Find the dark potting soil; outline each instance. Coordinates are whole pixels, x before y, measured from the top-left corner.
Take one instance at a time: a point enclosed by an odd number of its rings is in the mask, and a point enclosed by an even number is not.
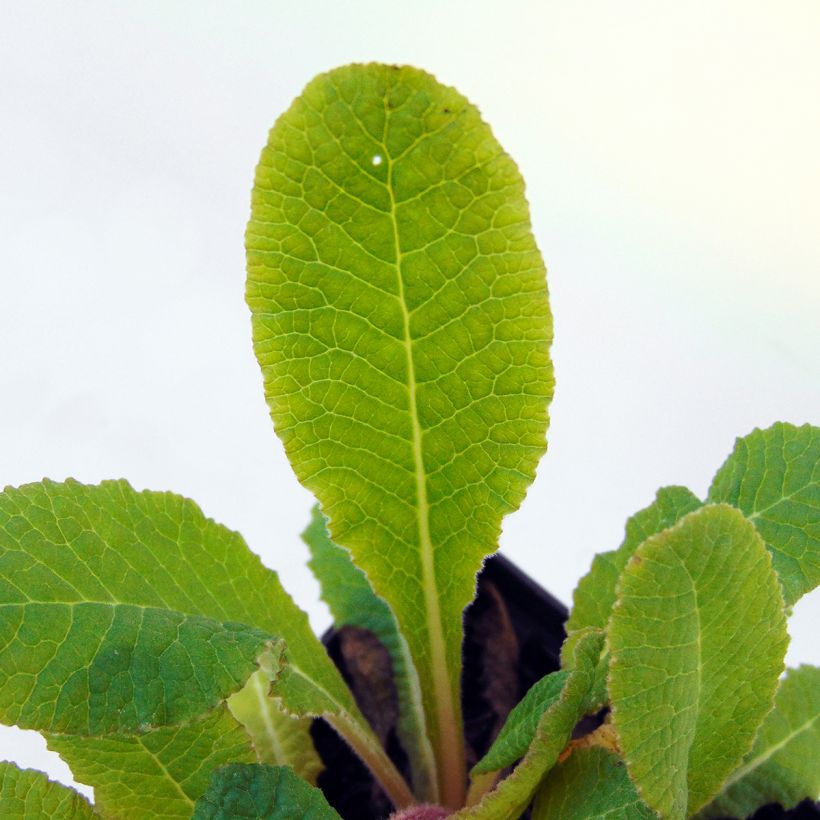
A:
[[[536,681],[559,668],[567,608],[498,553],[487,560],[478,580],[477,598],[465,612],[462,682],[462,702],[468,769],[489,749],[510,710]],[[398,740],[395,729],[399,706],[390,676],[390,663],[386,651],[371,633],[354,627],[329,630],[323,639],[329,654],[355,695],[359,707],[370,722],[399,771],[409,779],[409,762]],[[327,723],[317,719],[310,728],[314,743],[326,767],[317,780],[328,801],[345,820],[375,820],[389,816],[392,809],[390,801],[355,754]],[[762,807],[750,820],[820,820],[820,809],[808,799],[788,812],[777,805]],[[592,729],[600,721],[589,718],[582,734]]]

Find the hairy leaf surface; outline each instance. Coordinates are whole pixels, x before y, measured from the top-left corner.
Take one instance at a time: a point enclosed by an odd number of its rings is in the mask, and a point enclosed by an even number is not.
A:
[[[133,820],[158,820],[166,818],[190,818],[196,801],[206,790],[212,770],[231,762],[254,762],[256,758],[247,734],[223,706],[200,720],[181,727],[167,727],[136,736],[78,737],[63,735],[47,735],[49,748],[60,754],[69,765],[76,780],[94,788],[95,806],[104,816]]]
[[[380,65],[352,65],[317,77],[274,126],[258,166],[247,238],[248,272],[247,299],[253,314],[254,347],[261,366],[273,422],[299,480],[317,495],[336,543],[348,548],[378,594],[390,603],[416,663],[435,753],[453,774],[444,802],[460,800],[459,768],[463,755],[458,687],[461,662],[461,613],[474,594],[476,573],[484,556],[496,549],[502,517],[520,504],[544,449],[552,375],[549,351],[551,328],[543,264],[531,233],[522,179],[475,109],[461,95],[414,68]]]
[[[751,747],[757,729],[772,706],[788,640],[782,594],[767,551],[755,528],[733,507],[713,504],[689,514],[673,527],[646,540],[624,568],[608,632],[610,659],[609,689],[613,718],[630,775],[645,803],[672,820],[693,814],[714,796]]]
[[[461,810],[452,816],[458,820],[503,820],[519,817],[531,801],[542,779],[556,763],[560,754],[570,739],[573,729],[584,712],[595,683],[595,671],[603,646],[604,634],[597,630],[588,630],[576,644],[572,667],[559,697],[541,716],[535,736],[524,757],[511,774],[485,795],[477,805]]]
[[[600,553],[593,559],[591,569],[580,581],[573,595],[573,605],[566,627],[568,635],[586,627],[606,628],[616,597],[616,586],[622,570],[640,544],[649,537],[673,525],[685,515],[701,506],[702,502],[688,489],[678,486],[670,486],[658,490],[655,500],[627,520],[624,540],[617,550]],[[565,644],[565,651],[571,653],[572,641]]]
[[[566,761],[553,768],[541,786],[533,807],[532,820],[639,820],[654,820],[658,815],[641,801],[622,761],[613,753],[601,748],[594,747],[574,752]]]
[[[807,424],[798,427],[791,424],[779,422],[764,430],[757,429],[748,435],[737,440],[733,451],[716,475],[709,492],[709,500],[713,502],[727,502],[743,511],[754,524],[771,552],[774,567],[782,585],[785,602],[789,607],[820,582],[820,428]]]
[[[250,736],[257,754],[257,762],[290,766],[301,777],[314,784],[323,765],[314,747],[310,732],[311,719],[289,716],[283,709],[277,698],[270,696],[271,683],[270,675],[266,670],[261,669],[252,675],[243,689],[229,698],[228,707]]]
[[[406,641],[400,633],[394,616],[386,602],[374,593],[365,575],[353,562],[349,552],[332,541],[327,530],[326,521],[318,505],[313,508],[311,521],[302,536],[312,555],[309,565],[320,582],[322,597],[330,607],[336,627],[351,625],[367,629],[374,633],[390,653],[400,708],[398,732],[403,747],[410,757],[415,793],[434,803],[437,799],[438,784],[435,779],[435,766],[432,750],[427,736],[419,681]]]
[[[802,666],[788,671],[777,692],[774,709],[767,717],[757,736],[752,750],[724,784],[721,794],[697,816],[703,820],[731,816],[745,817],[764,804],[777,803],[788,809],[807,798],[814,800],[820,795],[820,675],[820,669],[812,666]]]
[[[511,765],[525,754],[536,733],[542,714],[559,699],[570,673],[566,671],[558,671],[543,677],[531,687],[524,697],[512,710],[488,752],[471,770],[474,775],[497,771]]]
[[[192,820],[206,820],[238,817],[262,820],[340,820],[338,813],[329,805],[321,791],[302,780],[290,768],[265,765],[242,765],[237,764],[223,767],[214,773],[207,791],[197,803]]]
[[[277,693],[297,714],[325,716],[350,742],[371,768],[379,770],[397,801],[405,798],[401,780],[359,711],[346,685],[311,629],[306,616],[282,588],[276,574],[265,568],[239,535],[205,517],[193,502],[170,493],[136,492],[124,481],[107,481],[98,486],[45,481],[0,493],[0,698],[0,711],[6,720],[16,720],[32,686],[44,687],[44,704],[60,690],[66,679],[32,680],[32,673],[46,666],[59,648],[45,631],[61,616],[71,628],[70,612],[88,604],[167,610],[229,624],[247,624],[265,634],[284,638],[287,644],[287,674],[277,678]],[[35,714],[27,724],[47,730],[78,731],[85,703],[62,698],[51,722]],[[79,645],[87,651],[108,633],[106,622],[95,622],[78,635]],[[106,685],[108,680],[97,675],[87,683],[91,690]],[[33,624],[42,634],[16,631]],[[77,725],[59,721],[70,712]]]
[[[31,820],[31,818],[51,818],[55,820],[86,820],[97,816],[88,801],[76,791],[51,780],[42,772],[29,769],[20,769],[14,763],[0,762],[0,816],[5,820]]]

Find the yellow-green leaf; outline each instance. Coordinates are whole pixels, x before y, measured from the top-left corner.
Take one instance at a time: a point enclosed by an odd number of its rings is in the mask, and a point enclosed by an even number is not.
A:
[[[91,806],[85,798],[75,791],[51,780],[42,772],[28,769],[21,769],[12,763],[0,762],[0,817],[4,820],[30,820],[34,818],[50,818],[54,820],[90,820],[96,816]]]
[[[737,439],[734,450],[715,476],[709,492],[709,500],[713,502],[727,502],[740,509],[754,524],[772,554],[773,564],[782,585],[786,604],[790,606],[820,582],[820,428],[807,424],[800,426],[779,422],[764,430],[757,429],[745,437]]]
[[[335,542],[350,550],[378,595],[388,601],[406,638],[419,675],[428,727],[439,764],[443,802],[455,806],[463,794],[463,743],[460,721],[461,616],[473,593],[482,558],[496,549],[502,517],[520,505],[544,448],[552,375],[549,351],[551,328],[543,263],[532,236],[522,178],[472,104],[429,75],[414,68],[373,64],[346,66],[315,78],[274,126],[257,168],[247,240],[248,270],[247,299],[253,314],[254,347],[261,366],[272,419],[299,480],[317,495]]]
[[[412,771],[412,780],[416,796],[435,803],[438,798],[438,786],[432,749],[427,735],[419,680],[405,639],[399,631],[395,618],[387,603],[376,595],[363,572],[354,564],[348,551],[332,542],[327,531],[326,521],[317,504],[312,511],[311,521],[302,536],[311,553],[310,567],[320,583],[323,598],[331,609],[335,626],[353,625],[369,630],[375,634],[390,653],[394,681],[399,698],[400,716],[397,731],[404,750],[408,755]]]
[[[247,734],[223,706],[201,719],[185,726],[162,728],[137,736],[77,737],[62,735],[47,735],[49,748],[60,754],[69,765],[76,780],[94,788],[95,807],[102,816],[124,820],[186,820],[190,817],[197,799],[204,793],[213,770],[230,762],[254,762],[256,758]]]
[[[807,798],[816,800],[820,794],[820,668],[805,665],[788,671],[776,695],[774,708],[760,728],[753,747],[740,766],[729,776],[717,798],[697,816],[703,820],[730,816],[745,817],[754,813],[757,808],[770,803],[778,803],[787,810]]]
[[[532,820],[654,820],[658,816],[642,802],[628,775],[624,763],[614,753],[599,747],[574,751],[566,761],[553,768],[542,784],[533,806]]]
[[[314,747],[310,733],[311,719],[291,716],[286,713],[277,699],[270,694],[271,684],[269,672],[260,668],[248,681],[244,688],[229,698],[228,707],[250,736],[257,754],[257,762],[290,766],[301,777],[313,784],[323,765]]]
[[[718,792],[723,782],[751,748],[755,734],[772,705],[788,641],[783,599],[770,556],[756,530],[739,511],[726,505],[711,505],[689,514],[673,527],[649,538],[637,549],[623,571],[608,631],[610,658],[609,690],[614,722],[631,777],[643,801],[666,818],[677,820],[696,812]]]

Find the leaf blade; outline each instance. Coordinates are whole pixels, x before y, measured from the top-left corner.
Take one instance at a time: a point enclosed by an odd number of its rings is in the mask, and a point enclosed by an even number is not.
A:
[[[286,767],[276,767],[262,764],[250,765],[235,764],[223,767],[214,773],[207,791],[198,801],[192,820],[229,817],[257,818],[261,820],[301,820],[306,817],[312,820],[340,820],[338,813],[328,804],[321,791],[302,780]]]
[[[727,502],[743,511],[759,531],[772,555],[774,566],[782,585],[786,604],[790,607],[804,594],[820,584],[820,428],[807,424],[800,426],[779,422],[764,430],[756,429],[748,435],[737,439],[733,451],[717,473],[709,490],[709,500],[713,502]]]
[[[26,820],[33,817],[46,817],[58,820],[85,820],[97,816],[88,801],[76,791],[51,780],[42,772],[29,769],[21,769],[14,764],[0,761],[0,816],[8,820]]]
[[[803,666],[788,671],[776,695],[774,709],[768,715],[755,740],[755,744],[739,768],[732,773],[718,796],[699,814],[699,818],[743,817],[753,814],[757,808],[770,803],[778,803],[785,809],[790,809],[807,797],[815,801],[820,793],[820,770],[817,765],[820,748],[820,668],[809,666]]]
[[[754,735],[772,704],[788,640],[782,596],[768,551],[752,525],[735,508],[714,504],[691,513],[673,527],[649,538],[639,547],[624,570],[608,631],[610,658],[609,688],[614,723],[630,775],[644,801],[665,817],[682,818],[694,812],[715,795],[724,780],[751,747]]]
[[[616,550],[597,554],[594,559],[590,570],[580,581],[573,594],[573,605],[565,630],[570,634],[586,627],[605,628],[609,620],[616,597],[616,586],[622,570],[637,548],[649,537],[673,525],[688,513],[702,506],[702,502],[687,488],[679,486],[670,486],[659,489],[653,502],[629,518],[626,524],[624,540]],[[571,650],[571,643],[566,647]]]
[[[643,803],[628,776],[625,766],[613,753],[601,748],[592,748],[573,752],[567,760],[557,766],[549,773],[541,786],[533,807],[532,820],[549,820],[556,817],[565,820],[653,820],[658,816]]]
[[[532,238],[521,177],[466,99],[411,68],[370,65],[338,69],[313,81],[273,129],[259,165],[246,241],[249,273],[247,299],[253,315],[255,351],[261,364],[272,418],[299,480],[316,494],[329,519],[332,540],[350,550],[379,595],[389,602],[411,649],[419,674],[428,724],[439,761],[457,774],[463,759],[458,698],[462,611],[473,595],[481,559],[496,548],[501,518],[519,505],[545,447],[546,407],[553,388],[548,351],[551,329],[542,261]],[[451,781],[444,802],[459,802],[459,785]]]
[[[232,714],[244,727],[251,739],[257,756],[257,762],[290,766],[301,777],[310,783],[314,783],[323,765],[314,747],[310,733],[311,721],[307,718],[292,717],[283,710],[276,699],[269,694],[271,686],[269,673],[261,669],[252,675],[243,689],[230,697],[227,703]]]
[[[403,748],[410,758],[415,793],[434,803],[438,800],[438,784],[436,780],[433,752],[427,734],[419,681],[407,643],[399,630],[392,612],[386,602],[374,593],[364,573],[354,564],[348,551],[332,542],[327,529],[326,521],[317,504],[313,509],[311,520],[302,537],[312,553],[309,565],[321,586],[322,597],[330,607],[335,627],[347,625],[357,626],[373,632],[387,649],[391,657],[394,678],[399,699],[400,717],[397,729]]]
[[[588,630],[575,645],[573,664],[559,698],[541,716],[535,736],[524,757],[511,774],[473,806],[453,814],[454,820],[508,820],[521,814],[530,803],[546,773],[557,763],[560,754],[570,739],[572,731],[582,715],[595,686],[595,674],[604,642],[604,634],[597,630]]]
[[[103,816],[134,820],[159,820],[163,818],[186,820],[190,817],[197,799],[205,792],[213,769],[230,762],[255,762],[255,754],[246,733],[223,705],[200,720],[182,726],[166,727],[135,736],[82,737],[55,734],[47,735],[48,746],[68,763],[76,780],[94,788],[95,804]]]

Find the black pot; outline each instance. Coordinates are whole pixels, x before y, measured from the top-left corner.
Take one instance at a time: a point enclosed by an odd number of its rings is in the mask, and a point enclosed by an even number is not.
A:
[[[560,647],[565,637],[564,624],[568,615],[567,608],[499,553],[487,559],[479,577],[477,598],[465,612],[464,621],[465,634],[462,679],[471,685],[462,686],[462,705],[469,766],[479,759],[488,749],[508,712],[537,680],[560,667]],[[316,748],[326,767],[317,781],[330,803],[345,820],[372,820],[389,816],[391,803],[366,768],[340,737],[323,720],[315,720],[311,731]],[[810,801],[805,801],[788,812],[777,805],[762,807],[752,820],[820,820],[820,809]],[[355,681],[346,663],[342,649],[343,634],[331,629],[323,637],[323,643],[355,694]],[[409,775],[408,761],[393,731],[388,731],[385,741],[388,754],[405,777]]]

